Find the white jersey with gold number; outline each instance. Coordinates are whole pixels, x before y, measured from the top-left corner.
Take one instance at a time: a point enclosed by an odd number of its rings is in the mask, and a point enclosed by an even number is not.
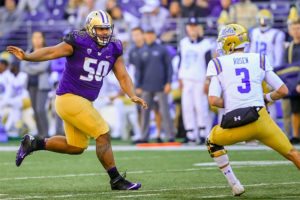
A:
[[[280,30],[278,29],[272,28],[264,32],[261,31],[260,28],[254,28],[251,34],[250,42],[251,41],[250,45],[250,49],[249,52],[256,53],[261,53],[266,54],[272,66],[276,67],[281,65],[284,53],[284,45],[285,37],[284,33]]]
[[[234,53],[232,54],[212,59],[209,63],[207,71],[207,76],[217,79],[217,86],[210,85],[209,92],[209,96],[216,96],[220,97],[222,93],[223,94],[225,113],[240,108],[254,106],[264,106],[263,92],[262,87],[262,81],[265,80],[275,89],[278,89],[283,83],[274,73],[272,70],[273,69],[268,60],[264,54],[250,53]],[[269,71],[271,75],[269,79],[266,79],[266,75]],[[271,79],[276,80],[273,84]]]

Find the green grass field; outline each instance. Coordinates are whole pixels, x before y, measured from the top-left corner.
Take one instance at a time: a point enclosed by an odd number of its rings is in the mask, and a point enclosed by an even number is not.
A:
[[[0,152],[0,199],[116,199],[144,199],[148,200],[167,199],[232,199],[231,191],[224,177],[213,163],[205,150],[188,150],[184,151],[116,151],[115,155],[119,171],[127,171],[127,179],[134,181],[139,181],[143,184],[140,191],[111,191],[108,177],[98,162],[94,151],[87,151],[83,154],[78,156],[63,155],[47,152],[38,152],[26,158],[21,167],[17,168],[14,164],[15,152]],[[238,163],[233,162],[233,168],[237,176],[245,187],[246,193],[235,199],[300,199],[300,173],[295,167],[287,162],[275,152],[267,150],[233,150],[228,152],[232,161],[239,161]],[[194,165],[198,163],[200,166]]]

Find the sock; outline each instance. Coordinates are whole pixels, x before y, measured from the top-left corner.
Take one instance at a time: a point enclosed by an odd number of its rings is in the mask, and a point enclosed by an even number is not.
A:
[[[33,151],[41,150],[45,150],[45,139],[41,139],[35,138],[32,142]]]
[[[111,179],[114,179],[118,177],[119,175],[120,177],[120,175],[116,167],[114,167],[108,170],[107,171],[107,172]]]
[[[227,154],[217,157],[215,157],[213,158],[222,172],[226,178],[229,184],[232,186],[237,182],[238,182],[238,180],[235,175],[229,163],[229,159]]]

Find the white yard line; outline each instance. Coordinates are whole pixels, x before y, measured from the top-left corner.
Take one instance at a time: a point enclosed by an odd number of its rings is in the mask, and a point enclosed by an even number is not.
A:
[[[192,151],[207,150],[206,146],[189,146],[185,145],[173,147],[142,147],[132,146],[126,145],[128,146],[113,146],[113,151]],[[263,145],[252,146],[242,145],[234,145],[226,147],[226,149],[231,150],[270,150],[270,148]],[[17,146],[0,146],[0,152],[13,152],[17,151],[19,147]],[[92,145],[88,147],[87,151],[94,151],[96,146]]]
[[[292,165],[293,163],[289,161],[285,161],[269,160],[262,160],[260,161],[232,161],[229,163],[233,166],[265,166],[286,165]],[[198,163],[194,164],[194,166],[205,167],[216,166],[216,163],[214,162],[207,162],[203,163]]]
[[[141,194],[139,195],[129,195],[117,196],[114,198],[132,198],[143,197],[147,197],[158,196],[161,194]]]
[[[197,163],[193,165],[195,166],[199,166],[199,168],[176,169],[173,169],[161,171],[148,170],[134,171],[130,171],[126,173],[130,174],[134,174],[159,173],[163,172],[166,173],[185,172],[188,172],[206,170],[217,170],[217,168],[214,162],[208,162],[204,163]],[[76,174],[54,175],[42,176],[22,177],[18,177],[0,178],[0,182],[5,181],[16,181],[20,180],[37,179],[45,179],[66,178],[78,177],[99,176],[105,176],[108,174],[106,173],[85,173],[83,174]],[[264,160],[260,161],[232,161],[231,164],[232,165],[240,168],[245,167],[269,166],[286,165],[291,165],[292,163],[288,161],[269,161]]]
[[[16,197],[1,199],[2,200],[9,200],[30,199],[44,199],[65,198],[71,198],[83,196],[105,195],[109,195],[120,194],[124,193],[125,194],[121,196],[128,196],[128,191],[120,191],[116,193],[114,192],[109,192],[81,193],[77,194],[59,195],[52,195],[54,196],[49,195],[41,196],[43,195],[35,196],[31,196],[29,195],[20,197]],[[167,188],[159,189],[147,190],[143,190],[133,191],[130,195],[130,196],[135,197],[139,196],[140,195],[146,195],[148,194],[139,194],[142,193],[151,193],[149,195],[153,195],[153,192],[157,192],[159,193],[171,191],[176,191],[197,190],[218,189],[229,188],[229,186],[227,185],[220,185],[218,186],[210,186],[204,187],[204,186],[185,188]],[[270,186],[291,185],[300,184],[300,182],[284,182],[280,183],[267,183],[253,184],[243,185],[246,187],[259,187]],[[228,197],[233,197],[230,195],[217,195],[215,196],[203,196],[201,197],[207,198]],[[292,198],[295,196],[291,196]],[[133,194],[135,193],[136,195]],[[160,195],[162,194],[157,194]]]

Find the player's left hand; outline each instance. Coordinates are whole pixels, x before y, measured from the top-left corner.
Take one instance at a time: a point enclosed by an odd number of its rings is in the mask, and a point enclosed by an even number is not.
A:
[[[148,107],[147,103],[142,99],[136,96],[134,96],[130,98],[132,102],[133,102],[142,106],[143,109],[147,109]]]

